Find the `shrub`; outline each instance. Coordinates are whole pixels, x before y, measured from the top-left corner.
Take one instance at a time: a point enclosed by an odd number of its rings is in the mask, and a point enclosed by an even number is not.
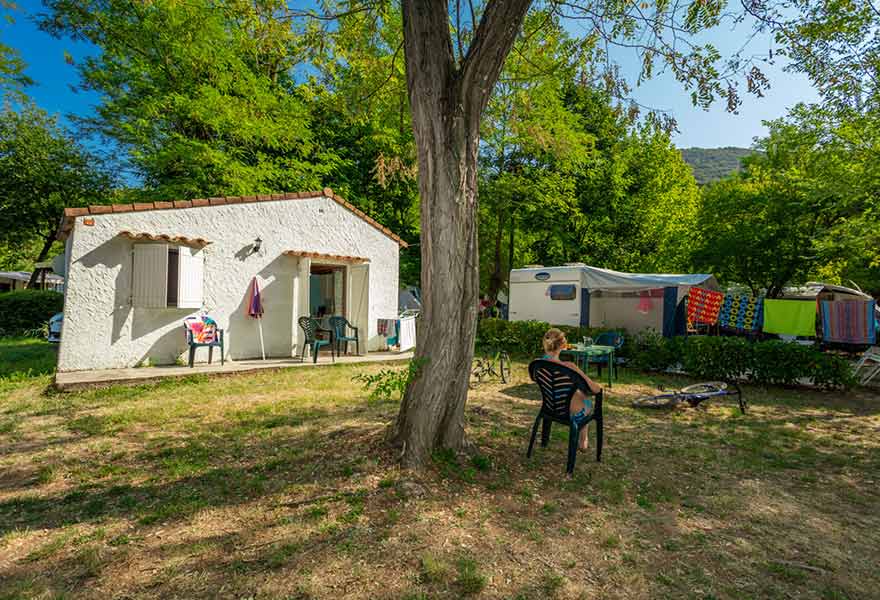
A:
[[[63,294],[48,290],[20,290],[0,294],[0,335],[15,336],[24,335],[29,331],[41,329],[46,322],[55,314],[63,310]]]
[[[627,336],[624,345],[615,356],[626,358],[629,364],[640,370],[661,371],[679,367],[692,376],[706,380],[726,380],[745,379],[755,383],[775,385],[792,385],[805,380],[822,387],[850,387],[855,381],[851,364],[841,357],[824,353],[813,347],[773,340],[760,342],[753,342],[741,337],[723,336],[702,336],[665,338],[653,330],[647,330],[635,336]],[[541,338],[551,325],[543,322],[531,321],[510,322],[498,319],[482,319],[479,324],[477,334],[477,349],[500,348],[520,357],[535,357],[542,355]],[[594,338],[608,329],[559,326],[572,343],[586,336]]]
[[[421,367],[426,361],[422,359],[412,359],[407,364],[406,368],[392,368],[384,369],[374,374],[360,373],[354,376],[353,380],[361,383],[364,389],[369,391],[369,400],[380,402],[399,402],[402,398],[408,384],[418,373]]]
[[[505,350],[512,355],[523,357],[533,357],[543,355],[542,339],[545,332],[551,327],[557,327],[563,331],[570,342],[574,343],[584,337],[595,337],[609,329],[554,325],[545,322],[535,321],[508,321],[501,319],[488,318],[480,320],[478,325],[476,345],[478,349],[485,350],[496,348]]]

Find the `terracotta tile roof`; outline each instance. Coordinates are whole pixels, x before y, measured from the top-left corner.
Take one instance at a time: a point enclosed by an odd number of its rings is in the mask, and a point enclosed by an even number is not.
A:
[[[161,234],[138,233],[127,231],[122,231],[117,235],[138,241],[163,241],[176,244],[198,248],[202,248],[211,243],[203,238],[188,238],[184,236],[172,236]]]
[[[369,262],[369,259],[360,257],[326,254],[302,251],[289,250],[282,253],[287,256],[302,257],[356,263],[364,263]]]
[[[76,217],[90,215],[131,212],[138,212],[152,210],[164,210],[233,204],[314,198],[323,196],[332,200],[344,207],[369,224],[398,243],[401,247],[408,247],[407,243],[389,229],[370,217],[340,196],[336,194],[329,187],[322,190],[279,194],[267,194],[246,196],[220,197],[198,199],[168,202],[164,201],[145,203],[102,205],[96,205],[87,207],[65,208],[56,237],[61,240],[65,239],[72,228]]]

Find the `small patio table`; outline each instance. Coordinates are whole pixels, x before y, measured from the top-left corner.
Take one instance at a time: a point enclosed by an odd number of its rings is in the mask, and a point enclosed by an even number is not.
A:
[[[582,369],[586,374],[588,367],[588,358],[595,356],[608,356],[608,387],[612,388],[612,379],[614,375],[614,356],[615,346],[595,345],[585,346],[581,344],[576,344],[574,348],[562,350],[561,354],[569,354],[574,356],[577,364],[582,365]]]

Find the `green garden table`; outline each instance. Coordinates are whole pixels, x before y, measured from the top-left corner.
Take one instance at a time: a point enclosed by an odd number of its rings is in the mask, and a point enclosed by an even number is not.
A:
[[[560,353],[574,355],[576,364],[582,365],[582,370],[587,373],[589,358],[595,356],[608,356],[608,388],[612,387],[612,379],[614,375],[614,358],[615,346],[596,345],[586,346],[578,344],[572,349],[565,349]]]

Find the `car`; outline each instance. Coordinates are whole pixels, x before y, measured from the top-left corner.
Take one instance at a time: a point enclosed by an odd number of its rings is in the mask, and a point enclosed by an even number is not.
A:
[[[60,342],[63,322],[63,313],[59,312],[52,316],[49,321],[48,326],[47,341],[55,343]]]

